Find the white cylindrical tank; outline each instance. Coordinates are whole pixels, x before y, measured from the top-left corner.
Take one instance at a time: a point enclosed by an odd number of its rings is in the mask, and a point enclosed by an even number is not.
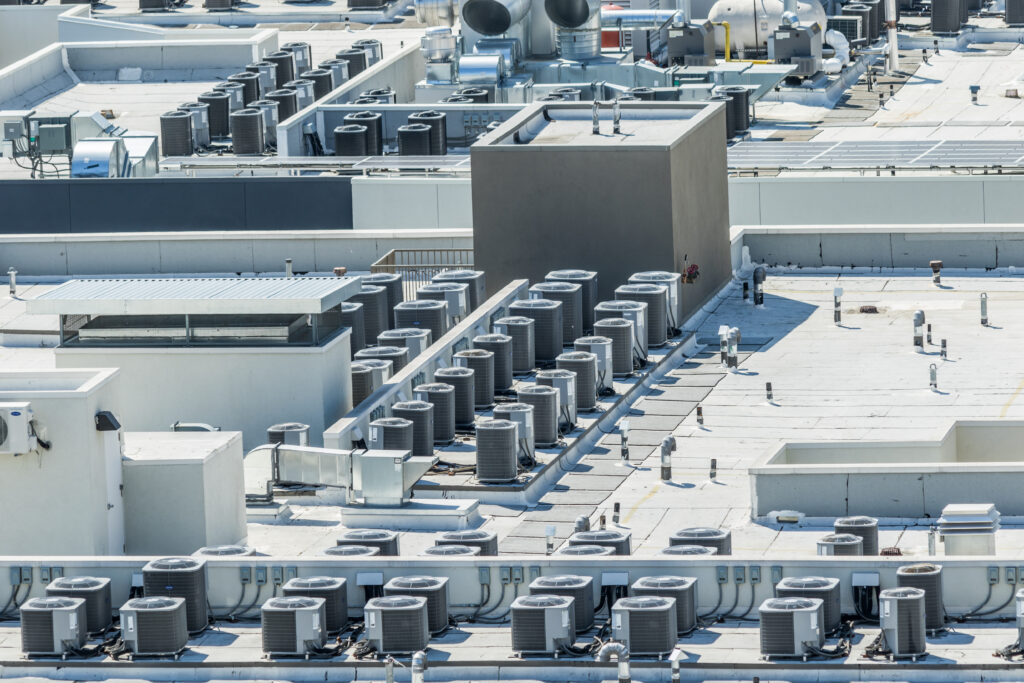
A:
[[[728,22],[730,26],[731,49],[734,53],[741,50],[758,48],[766,49],[768,36],[783,23],[784,4],[782,0],[718,0],[711,9],[708,19],[714,23]],[[799,0],[797,12],[801,26],[816,23],[823,29],[828,25],[825,12],[819,0]],[[720,28],[716,33],[716,46],[718,50],[724,50],[724,32]]]

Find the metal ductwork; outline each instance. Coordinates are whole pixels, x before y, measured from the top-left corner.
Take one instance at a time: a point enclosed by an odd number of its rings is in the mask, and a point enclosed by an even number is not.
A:
[[[601,15],[601,27],[608,29],[640,30],[656,30],[663,27],[667,23],[673,20],[674,16],[678,14],[680,20],[684,20],[683,13],[679,10],[602,10]]]
[[[525,18],[530,8],[530,2],[526,0],[466,0],[462,7],[461,13],[463,22],[472,30],[486,36],[493,36],[505,34]]]
[[[583,26],[601,13],[600,0],[545,0],[544,6],[546,14],[556,26],[571,29]]]
[[[415,0],[414,4],[415,10],[415,14],[417,21],[428,26],[445,26],[450,27],[454,25],[456,16],[453,0]]]

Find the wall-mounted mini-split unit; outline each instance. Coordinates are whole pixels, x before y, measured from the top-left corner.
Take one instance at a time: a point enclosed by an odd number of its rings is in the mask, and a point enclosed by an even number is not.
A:
[[[33,415],[30,403],[24,402],[18,403],[9,402],[0,404],[0,455],[17,455],[32,452],[37,448],[38,443],[32,423]]]

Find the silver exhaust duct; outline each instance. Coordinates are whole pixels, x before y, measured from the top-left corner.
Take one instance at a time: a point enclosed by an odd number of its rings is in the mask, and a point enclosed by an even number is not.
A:
[[[526,16],[530,8],[530,0],[466,0],[462,7],[461,13],[463,22],[473,31],[486,36],[502,35],[521,22]]]

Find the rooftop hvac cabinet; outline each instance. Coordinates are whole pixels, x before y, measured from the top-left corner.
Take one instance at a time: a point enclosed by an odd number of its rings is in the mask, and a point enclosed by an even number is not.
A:
[[[127,552],[133,555],[186,555],[203,546],[235,544],[245,541],[247,536],[241,434],[237,432],[131,432],[125,435],[124,488]]]

